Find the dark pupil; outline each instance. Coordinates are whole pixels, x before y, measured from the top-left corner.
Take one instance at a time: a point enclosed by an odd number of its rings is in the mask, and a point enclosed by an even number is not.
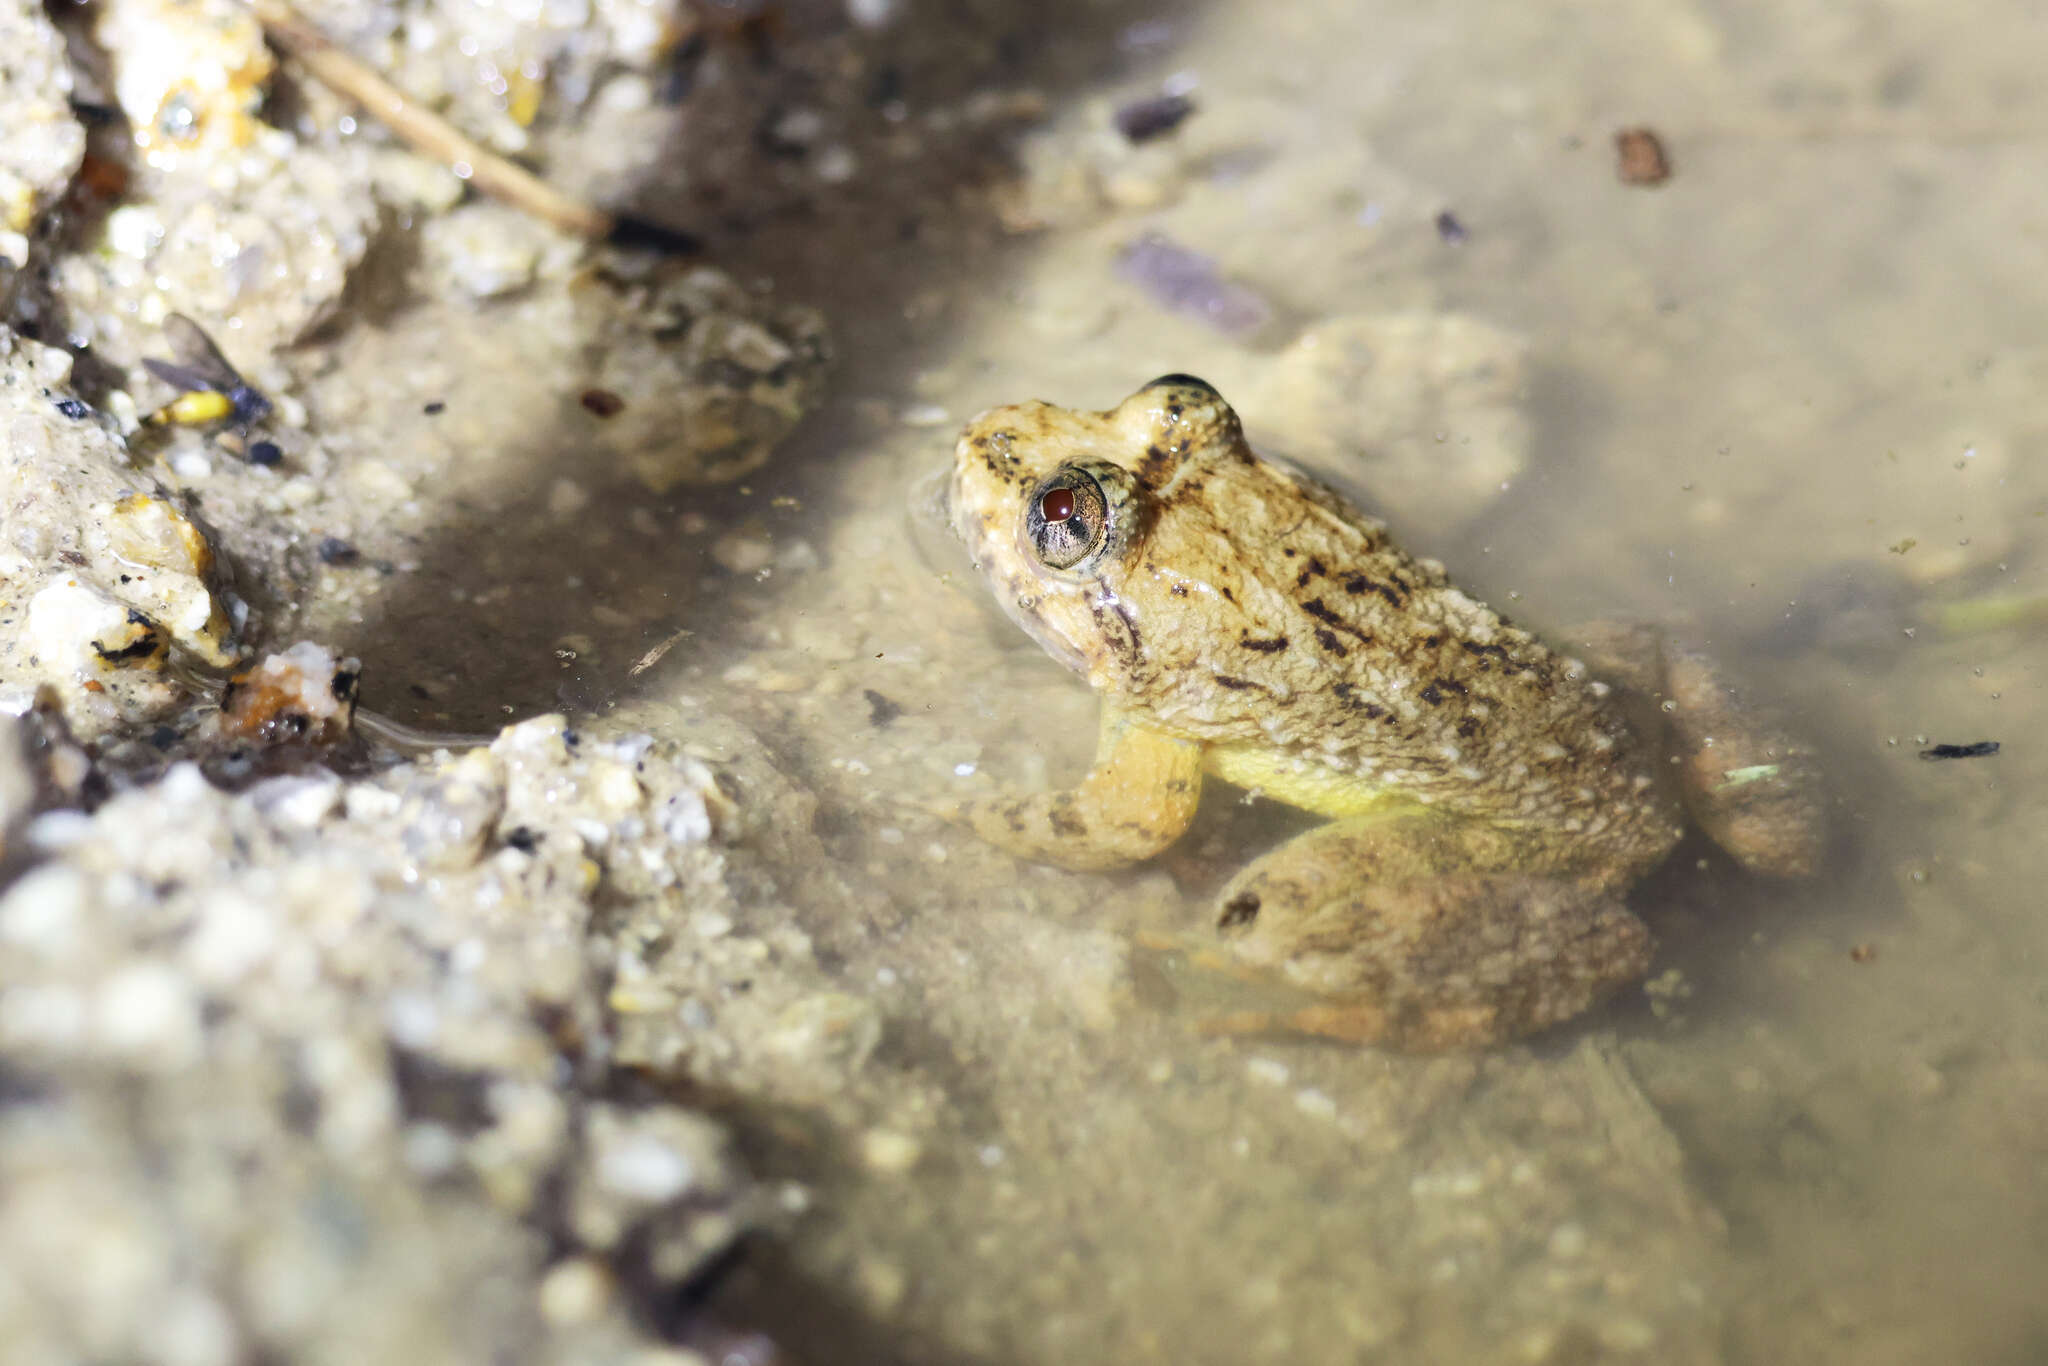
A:
[[[1072,488],[1060,487],[1048,491],[1041,500],[1041,513],[1046,523],[1054,524],[1066,521],[1074,515],[1076,508],[1076,499]]]

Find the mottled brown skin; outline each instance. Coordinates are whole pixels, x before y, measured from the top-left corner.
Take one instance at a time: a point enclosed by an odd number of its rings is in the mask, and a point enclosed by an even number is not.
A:
[[[1643,743],[1617,690],[1451,585],[1440,565],[1405,554],[1382,525],[1322,485],[1253,455],[1231,408],[1201,380],[1169,375],[1102,414],[1028,403],[984,413],[960,437],[948,497],[953,524],[1007,612],[1051,653],[1085,676],[1104,702],[1097,762],[1076,790],[969,802],[960,814],[983,837],[1022,856],[1079,868],[1118,867],[1164,850],[1192,820],[1205,772],[1330,819],[1257,860],[1223,891],[1215,914],[1220,946],[1242,970],[1292,983],[1314,1004],[1222,1021],[1223,1028],[1285,1028],[1422,1049],[1492,1043],[1576,1014],[1648,967],[1649,933],[1614,897],[1663,859],[1681,835],[1686,806],[1722,809],[1706,826],[1738,856],[1780,873],[1809,870],[1819,849],[1813,768],[1784,735],[1745,722],[1703,662],[1686,653],[1690,684],[1716,725],[1709,765]],[[1656,693],[1668,659],[1658,634],[1603,627],[1586,647],[1604,666]]]

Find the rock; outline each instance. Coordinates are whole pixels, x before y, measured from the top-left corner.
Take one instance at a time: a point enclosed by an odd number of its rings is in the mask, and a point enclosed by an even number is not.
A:
[[[27,261],[30,228],[63,190],[81,163],[85,146],[85,133],[68,106],[73,80],[63,38],[53,26],[44,7],[32,0],[10,0],[0,7],[0,119],[7,133],[0,141],[0,256],[17,269]]]
[[[667,1101],[624,1106],[607,1095],[601,973],[582,949],[602,884],[576,872],[591,863],[642,889],[665,867],[669,897],[720,901],[716,861],[689,857],[716,836],[701,791],[714,787],[708,769],[647,738],[572,736],[558,717],[510,728],[489,748],[368,779],[270,779],[245,798],[216,789],[189,763],[75,818],[41,865],[0,892],[0,1343],[0,1360],[164,1359],[170,1337],[193,1359],[227,1363],[269,1350],[312,1361],[618,1360],[576,1354],[578,1342],[637,1340],[620,1283],[670,1293],[758,1218],[750,1186],[716,1123]],[[0,795],[17,814],[28,786],[0,763]]]
[[[1250,414],[1257,444],[1300,459],[1363,495],[1369,510],[1425,535],[1454,527],[1485,509],[1526,466],[1532,437],[1525,404],[1528,375],[1527,346],[1520,338],[1468,315],[1419,313],[1337,317],[1315,325],[1270,362],[1262,382],[1237,399],[1240,411]]]
[[[709,267],[664,261],[651,265],[621,257],[585,273],[574,285],[579,333],[590,339],[585,369],[591,388],[615,401],[577,414],[596,455],[613,460],[656,493],[684,484],[726,483],[757,469],[818,394],[830,354],[822,318],[809,308],[778,304],[747,293],[722,272]]]
[[[96,422],[67,417],[59,405],[66,397],[36,379],[47,349],[0,328],[0,427],[7,443],[0,453],[0,583],[25,610],[0,617],[0,699],[22,710],[42,684],[54,688],[70,726],[86,739],[162,717],[190,695],[165,669],[173,645],[209,664],[222,667],[234,659],[227,616],[209,586],[215,558],[205,535],[160,485],[128,467],[120,440]]]

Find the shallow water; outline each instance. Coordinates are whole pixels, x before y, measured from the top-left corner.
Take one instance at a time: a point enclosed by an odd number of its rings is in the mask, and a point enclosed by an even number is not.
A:
[[[705,531],[652,546],[549,548],[534,526],[491,510],[446,543],[451,576],[493,544],[537,585],[579,579],[545,636],[593,603],[612,612],[608,651],[569,650],[560,676],[477,689],[502,705],[609,704],[651,729],[681,729],[706,698],[742,717],[820,801],[817,827],[855,896],[796,909],[851,990],[883,1007],[883,1051],[821,1129],[735,1109],[761,1166],[815,1185],[814,1212],[725,1291],[733,1312],[777,1323],[807,1360],[2024,1361],[2048,1354],[2048,1184],[2048,934],[2035,892],[2043,651],[2037,628],[1943,631],[1943,603],[2044,592],[2036,445],[2048,431],[2038,159],[2048,120],[2037,69],[2048,14],[1916,4],[1657,4],[1214,4],[1167,15],[1117,8],[1018,74],[1052,99],[1041,165],[1071,160],[1114,103],[1191,75],[1197,111],[1180,135],[1207,150],[1171,177],[1171,203],[1071,212],[1027,235],[945,204],[941,169],[878,180],[838,225],[763,229],[734,262],[829,310],[844,359],[833,397],[758,479],[696,505]],[[1762,886],[1694,844],[1633,900],[1663,942],[1651,988],[1528,1048],[1430,1061],[1297,1042],[1220,1043],[1193,1036],[1176,966],[1129,955],[1127,931],[1185,914],[1193,893],[1276,836],[1284,817],[1218,800],[1161,866],[1105,877],[1020,867],[927,814],[959,791],[1071,780],[1093,746],[1093,700],[982,604],[977,586],[920,555],[905,505],[973,411],[1026,397],[1101,408],[1158,372],[1193,371],[1238,399],[1250,435],[1355,421],[1280,405],[1275,358],[1301,329],[1338,317],[1421,311],[1468,314],[1527,342],[1528,463],[1496,493],[1411,522],[1366,465],[1332,469],[1477,593],[1540,626],[1608,612],[1705,622],[1720,652],[1788,706],[1828,754],[1839,838],[1827,875],[1810,887]],[[1243,339],[1162,308],[1117,273],[1118,250],[1149,230],[1205,253],[1273,306],[1273,326]],[[1638,122],[1658,130],[1676,173],[1656,189],[1618,183],[1611,135]],[[735,530],[775,548],[767,574],[721,570],[707,549]],[[493,661],[428,637],[405,664],[491,677]],[[697,633],[642,678],[623,665],[681,623]],[[1996,758],[1922,763],[1927,743],[2002,740]],[[873,1159],[875,1133],[915,1136],[915,1168]],[[1169,40],[1117,49],[1124,25],[1158,17]]]

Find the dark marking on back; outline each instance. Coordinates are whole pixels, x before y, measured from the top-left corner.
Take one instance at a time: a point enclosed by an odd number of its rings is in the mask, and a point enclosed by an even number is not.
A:
[[[1497,643],[1478,643],[1462,639],[1459,644],[1463,650],[1481,661],[1480,668],[1482,672],[1487,671],[1496,661],[1503,672],[1511,675],[1527,671],[1536,666],[1516,659],[1505,648]]]
[[[1212,676],[1217,685],[1230,690],[1249,690],[1256,689],[1259,685],[1248,680],[1228,675],[1217,673]]]
[[[1339,682],[1332,685],[1331,690],[1333,696],[1349,710],[1360,714],[1369,720],[1379,720],[1387,715],[1387,711],[1376,703],[1361,699],[1358,695],[1356,686],[1348,682]]]
[[[1312,617],[1338,630],[1346,632],[1365,644],[1370,644],[1372,639],[1369,633],[1361,630],[1325,605],[1319,597],[1303,601],[1300,605],[1303,611]]]
[[[1060,793],[1049,806],[1047,813],[1047,824],[1058,834],[1071,838],[1081,838],[1087,835],[1087,824],[1071,812],[1073,797],[1071,793]]]
[[[1314,632],[1317,642],[1326,650],[1341,658],[1347,656],[1348,652],[1333,632],[1326,628],[1318,627]]]
[[[1243,647],[1261,653],[1277,653],[1288,649],[1289,642],[1285,635],[1268,639],[1258,639],[1241,633],[1240,643]]]
[[[1217,923],[1218,929],[1231,929],[1249,925],[1255,920],[1261,907],[1261,899],[1256,893],[1246,892],[1233,897],[1223,905]]]
[[[1420,698],[1432,705],[1441,705],[1447,692],[1455,693],[1461,696],[1468,695],[1469,690],[1462,684],[1452,679],[1438,677],[1430,681],[1419,693]]]
[[[1348,593],[1358,595],[1370,592],[1379,594],[1389,605],[1398,609],[1404,606],[1404,596],[1395,586],[1353,573],[1343,580],[1343,586]]]

